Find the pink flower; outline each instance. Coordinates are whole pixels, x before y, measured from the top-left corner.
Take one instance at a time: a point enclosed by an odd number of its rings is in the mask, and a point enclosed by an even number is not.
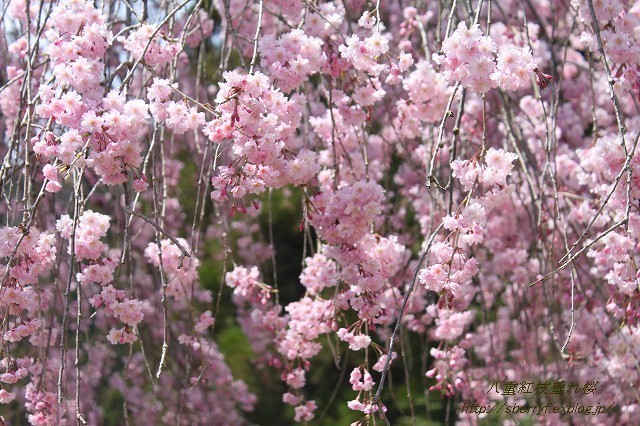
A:
[[[298,368],[287,374],[286,378],[286,382],[291,388],[296,389],[303,388],[306,382],[305,373],[304,369]]]
[[[520,48],[514,45],[501,46],[498,53],[497,66],[490,77],[495,81],[503,88],[507,90],[515,90],[531,84],[531,77],[537,67],[532,55],[531,50],[528,46]]]
[[[118,39],[124,43],[124,48],[130,52],[135,60],[140,59],[144,52],[144,59],[147,64],[151,66],[163,66],[170,62],[180,51],[180,45],[177,40],[173,40],[168,37],[161,37],[164,31],[158,31],[155,26],[147,24],[143,24],[136,30],[132,32],[126,39],[122,37]],[[148,44],[150,46],[144,51]]]
[[[207,311],[200,315],[200,316],[194,328],[198,333],[202,333],[207,330],[207,328],[215,324],[215,320],[212,316],[210,311]]]
[[[366,368],[361,369],[359,368],[354,368],[350,374],[349,383],[351,384],[354,391],[362,391],[360,390],[368,391],[372,390],[375,383],[372,379],[370,374]]]
[[[53,181],[57,181],[58,179],[58,174],[55,168],[55,167],[50,164],[46,164],[43,168],[43,174],[45,178]]]
[[[59,192],[62,188],[62,187],[59,182],[54,181],[50,181],[46,183],[45,190],[48,192],[55,193]]]
[[[463,20],[451,35],[443,41],[442,50],[445,58],[441,58],[438,54],[434,54],[433,58],[436,63],[443,63],[445,70],[444,75],[447,80],[451,82],[458,80],[463,86],[480,93],[484,93],[496,86],[491,77],[496,65],[493,56],[497,50],[497,46],[490,36],[483,36],[478,24],[474,24],[469,29]]]
[[[490,147],[485,156],[486,168],[483,172],[482,178],[484,183],[488,185],[506,185],[506,178],[513,168],[512,162],[518,157],[515,154],[506,152],[501,148],[497,150]]]
[[[358,21],[358,25],[359,25],[364,28],[371,29],[375,25],[376,21],[376,19],[375,14],[368,11],[365,11],[362,15]]]
[[[438,340],[454,340],[461,336],[465,328],[474,320],[474,313],[470,311],[449,313],[451,311],[439,311],[439,317],[436,321],[437,326],[433,333],[434,338]]]
[[[343,243],[356,243],[366,234],[372,220],[382,213],[382,203],[384,199],[384,190],[376,182],[366,182],[358,181],[353,185],[340,188],[335,192],[318,195],[314,200],[314,204],[321,213],[314,216],[310,221],[316,228],[320,236],[332,244]]]
[[[142,192],[146,190],[148,188],[149,184],[147,183],[146,176],[143,175],[140,179],[135,179],[133,182],[133,187],[134,191],[138,192]]]
[[[300,283],[305,286],[309,292],[313,295],[317,294],[325,288],[329,287],[333,287],[337,284],[339,277],[336,264],[333,261],[322,254],[319,253],[305,260],[306,266],[300,276]]]
[[[136,342],[137,338],[133,332],[129,330],[125,326],[125,328],[118,329],[112,328],[107,336],[107,340],[112,344],[120,344],[131,343]]]
[[[317,408],[315,401],[308,401],[306,404],[295,407],[294,410],[295,414],[294,421],[299,422],[306,422],[312,420],[314,417],[314,412]]]
[[[15,395],[14,393],[10,393],[4,389],[0,389],[0,404],[6,404],[10,402],[15,399]]]
[[[125,324],[129,326],[134,326],[140,322],[143,318],[143,314],[141,309],[141,305],[140,301],[136,300],[127,300],[117,304],[111,308],[114,316]]]
[[[376,363],[372,368],[375,371],[382,372],[387,361],[388,355],[389,354],[382,354]],[[397,358],[397,354],[395,351],[391,353],[391,360],[390,364]]]
[[[349,345],[349,349],[355,351],[367,348],[371,342],[371,338],[370,337],[363,334],[358,335],[354,336]]]
[[[19,380],[27,376],[28,372],[26,368],[21,367],[12,372],[7,372],[3,374],[0,374],[0,382],[10,384],[14,384]]]
[[[303,399],[303,397],[301,396],[297,396],[289,392],[286,392],[283,396],[282,401],[290,405],[297,405],[301,403]]]

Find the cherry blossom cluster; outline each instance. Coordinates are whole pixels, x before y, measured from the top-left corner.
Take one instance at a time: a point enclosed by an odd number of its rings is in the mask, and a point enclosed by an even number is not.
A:
[[[260,73],[248,75],[236,71],[224,73],[224,81],[216,97],[218,117],[205,126],[204,133],[215,143],[231,142],[235,159],[227,166],[220,166],[212,182],[215,189],[211,196],[218,202],[226,200],[230,197],[239,200],[233,204],[236,210],[243,212],[247,210],[242,201],[243,197],[251,197],[262,193],[269,187],[278,188],[288,184],[303,185],[315,176],[319,170],[316,153],[302,147],[295,133],[296,128],[301,118],[301,105],[304,100],[304,96],[294,95],[289,99],[281,92],[272,87],[267,76]]]
[[[148,106],[141,100],[127,101],[125,97],[116,91],[106,93],[102,85],[104,64],[102,59],[113,40],[113,35],[106,25],[104,16],[87,1],[59,3],[52,11],[51,28],[45,33],[49,42],[46,53],[54,65],[51,72],[55,79],[53,84],[43,84],[37,89],[42,101],[35,109],[38,115],[66,128],[60,135],[49,130],[34,140],[34,152],[52,163],[53,168],[45,170],[48,181],[47,190],[55,193],[62,188],[57,175],[63,170],[68,174],[70,167],[91,167],[105,184],[114,185],[126,182],[130,175],[138,179],[142,178],[139,168],[142,161],[138,139],[146,132],[146,123],[148,116]]]
[[[194,131],[203,126],[205,122],[205,114],[199,111],[194,107],[189,107],[184,101],[175,101],[171,99],[172,89],[176,89],[175,84],[171,84],[168,80],[155,77],[152,84],[147,91],[147,96],[150,101],[149,109],[154,119],[160,122],[165,122],[168,129],[170,129],[176,134],[183,134],[189,131]]]
[[[3,276],[0,291],[0,311],[3,317],[3,333],[0,345],[3,349],[0,365],[2,372],[0,376],[0,398],[3,404],[9,403],[16,398],[16,391],[7,391],[5,387],[16,384],[29,375],[29,371],[32,361],[29,357],[16,357],[11,349],[16,344],[24,340],[31,340],[42,329],[43,323],[38,316],[40,312],[48,307],[52,296],[51,290],[37,292],[38,277],[47,272],[51,267],[56,258],[57,252],[54,235],[39,231],[33,227],[28,234],[16,227],[2,227],[0,231],[0,236],[3,242],[0,255],[3,260],[2,264]]]
[[[119,39],[123,44],[124,48],[131,53],[132,58],[137,61],[143,59],[146,64],[153,67],[166,65],[180,52],[181,47],[178,41],[170,38],[159,28],[148,24],[142,24],[139,28],[131,32],[128,37]]]
[[[314,418],[314,412],[317,406],[314,400],[307,401],[301,389],[306,385],[306,372],[309,364],[308,360],[318,354],[322,346],[316,341],[320,336],[333,331],[333,310],[331,301],[312,300],[311,298],[305,298],[298,302],[288,305],[286,309],[288,313],[284,317],[280,315],[281,307],[274,304],[271,295],[273,288],[260,282],[258,269],[253,267],[250,271],[243,267],[237,267],[226,275],[226,285],[234,289],[233,301],[239,309],[238,319],[243,330],[251,340],[252,349],[264,359],[260,360],[276,368],[289,389],[282,397],[284,403],[294,406],[295,421],[308,421]]]
[[[490,35],[482,35],[482,31],[477,23],[468,27],[464,21],[459,23],[455,31],[443,41],[441,52],[432,56],[435,62],[444,66],[444,77],[450,82],[460,81],[462,86],[479,93],[484,93],[498,86],[506,90],[514,90],[524,87],[530,83],[535,73],[539,85],[546,87],[548,76],[539,71],[529,46],[519,46],[508,41],[498,46]]]
[[[159,244],[155,242],[150,242],[144,251],[144,255],[150,263],[157,267],[161,267],[166,275],[166,294],[177,300],[191,299],[193,297],[209,299],[210,295],[205,291],[198,290],[194,293],[192,283],[197,277],[197,269],[199,265],[199,260],[184,256],[190,252],[190,246],[184,239],[180,238],[176,240],[179,244],[179,246],[173,241],[166,239],[160,240]]]
[[[432,391],[439,390],[449,396],[453,396],[458,391],[462,390],[461,388],[466,385],[466,380],[463,369],[468,361],[465,357],[465,350],[459,347],[455,346],[445,351],[435,348],[430,349],[430,355],[435,359],[434,368],[430,370],[426,373],[427,377],[434,378],[438,382],[429,389]]]
[[[272,298],[273,288],[259,281],[260,276],[256,267],[249,270],[243,267],[236,267],[226,275],[225,280],[227,286],[234,288],[233,301],[239,311],[238,320],[244,332],[250,339],[251,345],[255,352],[265,358],[257,361],[278,366],[282,364],[277,355],[273,344],[275,336],[281,334],[286,325],[287,319],[281,316],[281,307],[275,304]]]
[[[322,49],[323,45],[322,40],[316,37],[309,37],[301,29],[295,29],[290,32],[282,35],[277,39],[268,34],[261,38],[259,46],[260,59],[266,66],[272,79],[277,79],[280,83],[280,89],[287,94],[307,80],[309,76],[324,68],[326,61],[326,56]]]
[[[384,197],[383,188],[374,182],[357,182],[353,185],[347,186],[338,189],[334,192],[325,192],[314,197],[309,210],[311,224],[316,228],[324,240],[332,244],[358,242],[368,231],[371,221],[381,214]]]

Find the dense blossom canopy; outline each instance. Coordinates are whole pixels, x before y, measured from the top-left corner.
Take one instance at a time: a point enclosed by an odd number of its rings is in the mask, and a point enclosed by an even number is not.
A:
[[[256,415],[266,394],[236,363],[244,343],[256,375],[275,389],[285,420],[313,424],[405,424],[429,420],[474,424],[637,424],[640,413],[640,153],[640,3],[630,0],[419,1],[395,0],[170,0],[166,1],[0,0],[0,274],[0,424],[168,424],[211,425],[274,424]],[[502,403],[510,407],[551,407],[545,410],[487,412]],[[573,403],[582,404],[583,411],[552,410]],[[585,415],[584,407],[604,407],[597,415]]]

